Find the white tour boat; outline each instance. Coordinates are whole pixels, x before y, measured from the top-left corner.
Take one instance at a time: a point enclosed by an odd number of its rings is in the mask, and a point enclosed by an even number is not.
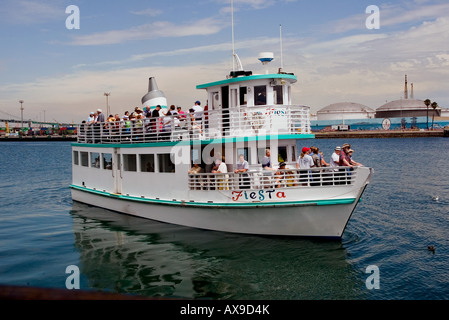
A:
[[[371,177],[372,169],[367,167],[296,169],[296,163],[303,146],[309,145],[307,139],[314,138],[310,128],[309,107],[292,104],[291,86],[298,80],[294,74],[279,71],[275,73],[254,74],[239,67],[223,80],[199,85],[196,89],[206,89],[208,102],[206,107],[191,113],[89,125],[78,125],[77,142],[72,144],[73,168],[72,196],[73,200],[126,214],[184,226],[227,232],[268,235],[340,238]],[[167,112],[167,102],[163,92],[158,89],[154,78],[150,78],[149,91],[142,99],[142,108],[161,106],[161,112]],[[235,173],[240,154],[248,161],[248,171]],[[264,64],[271,61],[273,56],[264,52],[259,58]],[[210,169],[224,159],[225,166],[216,173]],[[199,173],[188,172],[197,163],[203,170]],[[262,167],[269,160],[273,170]],[[278,169],[280,162],[286,162],[286,169]],[[267,148],[271,153],[265,158]]]

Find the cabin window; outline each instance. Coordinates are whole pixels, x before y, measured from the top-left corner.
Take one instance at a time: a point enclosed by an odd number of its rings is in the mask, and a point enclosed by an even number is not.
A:
[[[200,149],[193,147],[191,150],[191,164],[200,164],[202,163],[201,158],[201,149]]]
[[[254,97],[255,105],[266,105],[266,86],[255,86],[254,89]]]
[[[100,154],[95,152],[92,152],[91,155],[91,167],[94,168],[100,169]]]
[[[278,147],[278,161],[279,163],[283,162],[287,162],[288,157],[287,156],[287,147],[285,146],[282,146]]]
[[[88,167],[89,166],[88,153],[89,152],[83,152],[79,153],[81,154],[81,165],[85,167]]]
[[[141,172],[155,172],[155,159],[154,154],[141,154],[140,156],[140,160]]]
[[[247,87],[240,87],[240,106],[247,105]]]
[[[267,148],[258,148],[257,151],[258,160],[258,164],[262,164],[262,162],[266,154],[266,152]]]
[[[162,173],[175,173],[175,166],[171,158],[171,154],[158,154],[158,164],[159,172]]]
[[[112,154],[107,153],[103,153],[103,168],[107,170],[112,170]]]
[[[123,163],[124,171],[136,172],[137,170],[137,158],[135,154],[124,154],[123,157]]]
[[[79,165],[79,152],[77,151],[73,151],[73,164],[75,165]]]
[[[283,86],[277,85],[278,86],[274,86],[273,91],[274,96],[274,100],[275,104],[282,105],[283,103]]]

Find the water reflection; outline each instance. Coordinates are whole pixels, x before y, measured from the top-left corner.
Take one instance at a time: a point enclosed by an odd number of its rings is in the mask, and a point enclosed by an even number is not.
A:
[[[75,245],[80,254],[80,269],[91,289],[158,297],[166,297],[214,299],[363,299],[364,283],[359,274],[347,261],[347,253],[340,241],[324,241],[289,238],[250,236],[201,230],[157,222],[124,215],[74,202],[72,211]]]

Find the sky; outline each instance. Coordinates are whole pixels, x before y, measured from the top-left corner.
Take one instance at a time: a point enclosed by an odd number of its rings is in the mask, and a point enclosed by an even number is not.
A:
[[[141,98],[147,93],[149,77],[155,77],[159,88],[165,93],[169,105],[174,104],[189,109],[197,99],[205,103],[206,91],[196,89],[196,85],[224,79],[232,69],[232,35],[231,0],[167,0],[163,1],[141,0],[1,0],[0,13],[0,119],[21,119],[19,100],[23,100],[24,120],[51,121],[62,123],[79,123],[99,107],[106,111],[106,92],[110,93],[109,102],[112,113],[121,113],[141,105]],[[330,104],[340,102],[356,102],[375,109],[389,101],[400,99],[404,91],[404,78],[407,73],[409,84],[414,83],[414,98],[435,100],[442,108],[449,108],[449,2],[445,0],[398,0],[394,1],[334,0],[234,0],[234,46],[245,70],[263,74],[263,66],[257,59],[260,52],[269,51],[274,53],[275,59],[269,66],[274,74],[282,64],[284,72],[293,72],[299,79],[293,88],[293,103],[310,106],[312,114]],[[379,7],[378,29],[373,29],[373,12],[366,9],[371,5]],[[79,21],[74,15],[75,11],[67,10],[70,5],[79,9]],[[80,28],[73,28],[78,20]]]

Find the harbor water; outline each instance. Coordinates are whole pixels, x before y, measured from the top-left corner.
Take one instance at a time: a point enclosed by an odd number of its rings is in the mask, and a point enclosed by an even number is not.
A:
[[[71,142],[0,142],[0,285],[66,289],[67,266],[76,266],[80,272],[80,289],[129,294],[148,297],[208,299],[325,300],[336,299],[365,300],[435,300],[449,299],[449,168],[449,138],[392,139],[326,139],[304,140],[307,146],[319,146],[328,161],[334,147],[349,141],[355,151],[353,159],[375,169],[373,177],[353,215],[341,240],[325,240],[231,234],[184,227],[131,217],[73,202],[70,195],[71,171]],[[434,246],[434,251],[428,250],[428,246]]]

